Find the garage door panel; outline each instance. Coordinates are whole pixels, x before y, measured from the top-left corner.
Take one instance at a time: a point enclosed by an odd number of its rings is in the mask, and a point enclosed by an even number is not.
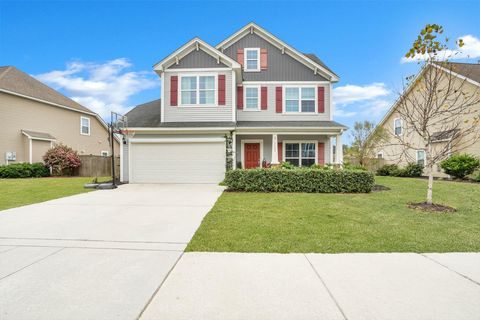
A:
[[[217,183],[223,180],[225,171],[225,146],[224,142],[214,142],[210,143],[200,142],[193,142],[191,143],[132,143],[130,152],[131,164],[131,176],[130,181],[133,183]]]

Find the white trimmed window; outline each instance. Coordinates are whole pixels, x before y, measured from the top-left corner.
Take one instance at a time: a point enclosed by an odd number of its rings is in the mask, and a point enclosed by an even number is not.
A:
[[[394,121],[394,134],[397,136],[399,136],[403,134],[403,122],[401,118],[395,118]]]
[[[377,158],[382,159],[383,159],[383,152],[378,152],[377,154]]]
[[[423,150],[417,150],[416,153],[416,161],[418,165],[425,166],[425,151]]]
[[[82,116],[80,120],[80,133],[83,135],[90,135],[90,118]]]
[[[284,147],[284,157],[285,161],[297,166],[303,167],[307,167],[312,165],[316,163],[316,142],[285,142]]]
[[[261,110],[260,109],[260,87],[251,87],[245,86],[244,95],[245,106],[244,110],[251,111]]]
[[[315,87],[285,87],[285,99],[284,103],[285,109],[285,113],[315,113],[316,108],[316,104],[315,102],[316,98],[315,93]]]
[[[215,105],[215,76],[211,75],[207,76],[181,76],[180,95],[181,105]]]
[[[260,49],[258,48],[245,48],[244,51],[244,70],[247,71],[260,71]]]

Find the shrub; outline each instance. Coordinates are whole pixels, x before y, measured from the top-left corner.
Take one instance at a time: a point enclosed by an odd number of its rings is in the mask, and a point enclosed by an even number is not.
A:
[[[352,170],[323,170],[307,168],[300,168],[296,170],[268,169],[252,169],[246,170],[242,169],[232,170],[227,173],[223,184],[234,190],[253,192],[297,192],[320,193],[367,193],[371,191],[374,185],[374,177],[372,173],[364,171]]]
[[[72,174],[74,169],[81,165],[81,161],[79,157],[78,153],[71,148],[65,145],[61,144],[52,148],[47,151],[43,158],[46,166],[51,167],[54,174],[59,175],[68,174]]]
[[[354,165],[349,163],[345,163],[344,165],[344,169],[355,170],[367,171],[367,168],[361,165]]]
[[[27,163],[17,163],[13,164],[0,166],[0,178],[18,178],[41,177],[45,177],[50,175],[50,170],[41,163],[35,163],[31,164]]]
[[[473,175],[472,179],[474,180],[472,181],[479,182],[480,182],[480,171],[477,172],[477,173]]]
[[[406,167],[398,170],[398,172],[393,172],[398,174],[398,176],[403,177],[419,177],[422,175],[424,167],[421,165],[414,163],[408,163]]]
[[[397,174],[398,174],[399,170],[398,165],[394,164],[388,164],[384,165],[378,169],[377,170],[376,174],[380,176],[393,176]]]
[[[291,170],[299,168],[289,162],[282,162],[281,164],[281,168],[283,169],[287,169]]]
[[[441,168],[448,174],[457,178],[463,179],[468,175],[473,173],[480,165],[480,160],[470,155],[466,154],[459,154],[449,157],[451,158],[446,159],[441,162]]]

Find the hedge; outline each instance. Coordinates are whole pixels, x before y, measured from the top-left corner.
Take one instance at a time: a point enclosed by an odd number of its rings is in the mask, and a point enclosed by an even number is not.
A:
[[[26,163],[14,163],[16,164],[4,165],[0,166],[0,178],[20,178],[41,177],[45,177],[50,175],[49,169],[42,163],[32,163],[34,164]]]
[[[371,191],[374,185],[374,176],[371,172],[356,170],[325,170],[308,168],[308,169],[287,170],[283,169],[239,169],[228,171],[223,184],[232,190],[252,192],[296,192],[319,193],[367,193]]]

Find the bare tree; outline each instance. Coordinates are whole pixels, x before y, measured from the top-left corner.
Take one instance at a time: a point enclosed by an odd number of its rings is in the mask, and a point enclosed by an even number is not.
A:
[[[351,155],[357,159],[360,165],[365,166],[371,158],[374,158],[375,156],[374,152],[377,145],[383,141],[386,137],[385,132],[382,127],[376,128],[376,125],[372,122],[366,121],[361,122],[355,122],[351,134],[352,140],[352,144],[348,151]]]
[[[448,50],[448,37],[442,42],[437,37],[444,32],[440,25],[427,25],[421,32],[406,55],[407,58],[419,58],[419,63],[422,67],[420,73],[415,77],[408,77],[403,90],[396,103],[396,111],[401,121],[401,130],[392,133],[391,144],[399,146],[397,156],[412,160],[412,150],[423,150],[425,156],[423,161],[428,178],[428,186],[426,203],[431,206],[433,199],[433,168],[453,153],[462,151],[480,141],[480,95],[478,86],[468,83],[468,77],[461,76],[456,71],[454,64],[448,62],[456,54],[454,50]],[[457,45],[461,48],[463,44],[463,40],[457,40]]]

